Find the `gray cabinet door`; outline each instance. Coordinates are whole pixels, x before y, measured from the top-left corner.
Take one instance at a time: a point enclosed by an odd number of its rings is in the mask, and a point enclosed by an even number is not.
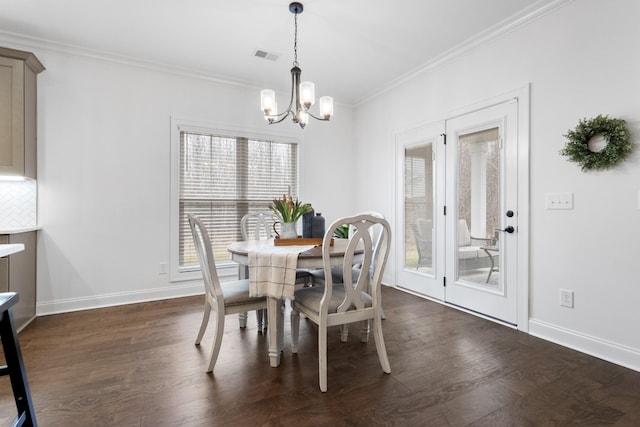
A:
[[[19,295],[19,302],[12,308],[15,324],[18,331],[22,328],[36,316],[36,249],[37,231],[28,232],[6,235],[0,235],[0,243],[4,243],[15,244],[20,243],[25,246],[25,250],[7,257],[0,259],[0,292],[17,292]]]

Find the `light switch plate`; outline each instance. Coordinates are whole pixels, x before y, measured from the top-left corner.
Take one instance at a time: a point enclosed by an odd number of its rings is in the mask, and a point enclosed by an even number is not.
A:
[[[574,208],[573,199],[573,192],[566,192],[564,193],[547,193],[546,198],[546,208],[556,210],[556,209],[565,210]]]

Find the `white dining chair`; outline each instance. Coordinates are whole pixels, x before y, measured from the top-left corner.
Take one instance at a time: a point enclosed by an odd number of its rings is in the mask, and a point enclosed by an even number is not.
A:
[[[205,293],[205,302],[203,319],[195,341],[196,346],[200,344],[208,325],[211,312],[215,312],[215,326],[212,347],[206,372],[212,372],[217,360],[221,346],[224,331],[225,315],[247,312],[254,310],[266,310],[267,304],[265,297],[250,297],[249,292],[249,281],[246,279],[221,283],[218,278],[209,235],[202,221],[193,215],[188,215],[188,219],[204,281]]]
[[[319,383],[322,393],[327,391],[327,329],[332,326],[343,325],[356,322],[372,323],[373,335],[380,363],[385,374],[391,372],[383,337],[381,315],[381,280],[388,257],[390,245],[390,226],[385,219],[365,214],[335,220],[329,227],[324,237],[322,250],[325,275],[325,285],[301,288],[295,291],[295,296],[291,303],[292,352],[297,354],[299,333],[300,313],[304,314],[307,318],[318,325],[318,345]],[[342,266],[343,283],[333,283],[331,271],[330,243],[334,230],[343,224],[348,224],[354,228],[344,255]],[[381,226],[379,241],[374,254],[371,228]],[[353,268],[354,259],[362,257],[362,268],[356,273]],[[365,336],[361,340],[366,342]]]
[[[324,285],[325,279],[325,274],[324,269],[316,269],[311,271],[312,280],[314,285]],[[380,233],[381,227],[371,227],[370,232],[374,246],[373,250],[375,254],[380,237]],[[333,268],[332,271],[333,283],[342,283],[342,268]],[[359,215],[370,215],[375,217],[384,219],[384,216],[380,213],[372,211],[360,212]],[[351,226],[348,227],[348,238],[354,232],[354,228]],[[359,270],[360,265],[356,264],[354,268]],[[372,265],[371,270],[375,267]]]
[[[375,267],[376,252],[381,236],[382,225],[371,226],[369,230],[373,243],[374,263],[371,266],[369,271],[371,276]],[[324,269],[310,270],[313,285],[324,285],[325,281],[325,274]],[[341,268],[334,267],[332,270],[332,279],[334,284],[343,282],[343,273]],[[384,219],[384,215],[378,212],[372,211],[365,211],[358,214],[366,215],[370,215],[374,217]],[[346,342],[348,338],[348,325],[344,325],[341,329],[341,338],[343,342]],[[362,265],[355,264],[353,268],[353,274],[359,274]],[[362,329],[361,334],[365,340],[369,332],[369,327]],[[349,238],[354,231],[354,226],[349,226],[348,229],[349,230],[348,234]],[[382,319],[385,319],[384,311],[381,306],[380,310]]]

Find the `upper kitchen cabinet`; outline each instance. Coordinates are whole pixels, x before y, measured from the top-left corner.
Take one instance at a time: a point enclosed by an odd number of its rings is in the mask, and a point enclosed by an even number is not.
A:
[[[37,75],[45,69],[40,62],[32,53],[0,47],[0,175],[23,176],[36,179],[37,170],[36,150],[37,126]]]

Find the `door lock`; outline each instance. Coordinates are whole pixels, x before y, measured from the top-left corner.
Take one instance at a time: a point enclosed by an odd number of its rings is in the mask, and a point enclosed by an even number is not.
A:
[[[508,210],[506,213],[506,216],[510,218],[514,216],[514,212],[512,210]]]

